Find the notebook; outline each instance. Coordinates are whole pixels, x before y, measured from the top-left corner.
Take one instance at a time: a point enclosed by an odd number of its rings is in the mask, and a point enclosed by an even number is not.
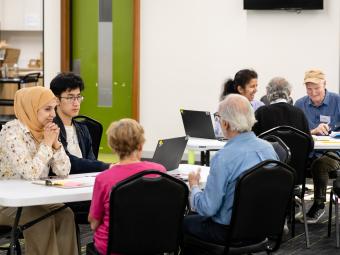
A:
[[[172,170],[177,169],[182,158],[185,149],[187,144],[188,138],[186,137],[176,137],[178,138],[163,139],[159,140],[152,159],[151,161],[157,163],[162,164],[167,170],[168,171]]]
[[[223,139],[223,137],[217,136],[215,135],[214,128],[213,119],[211,113],[207,111],[184,110],[182,110],[184,109],[180,110],[186,135],[190,137],[202,138],[209,139]]]

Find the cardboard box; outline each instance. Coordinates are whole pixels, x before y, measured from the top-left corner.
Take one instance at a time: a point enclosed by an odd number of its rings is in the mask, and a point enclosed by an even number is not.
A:
[[[3,64],[6,64],[10,67],[14,66],[13,65],[18,63],[18,61],[20,54],[20,49],[10,48],[5,48],[6,52],[5,53],[5,57],[3,61]]]

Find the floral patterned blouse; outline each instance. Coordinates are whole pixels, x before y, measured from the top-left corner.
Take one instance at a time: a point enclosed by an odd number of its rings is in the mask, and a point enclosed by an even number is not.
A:
[[[71,166],[70,161],[62,145],[59,150],[55,150],[43,143],[37,144],[27,127],[17,119],[5,123],[0,133],[0,179],[23,179],[32,180],[47,177],[51,166],[53,172],[57,175],[65,176],[69,174]]]

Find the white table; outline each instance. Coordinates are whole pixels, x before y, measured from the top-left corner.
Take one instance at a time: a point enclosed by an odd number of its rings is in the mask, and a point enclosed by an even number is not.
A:
[[[10,254],[14,254],[15,250],[15,244],[20,231],[18,224],[21,215],[22,207],[29,206],[70,202],[91,200],[93,191],[93,184],[92,186],[77,188],[72,188],[66,189],[54,186],[47,186],[35,184],[26,180],[0,180],[0,206],[9,207],[18,207],[15,221],[12,228],[10,251]],[[95,176],[99,173],[88,173],[84,174],[71,175],[67,178],[77,181],[94,184]],[[55,211],[45,216],[45,218],[57,212]]]
[[[221,141],[213,139],[209,139],[197,138],[189,137],[189,139],[187,145],[187,149],[201,152],[201,163],[202,165],[206,164],[208,167],[209,165],[210,154],[209,151],[214,150],[218,150],[224,147],[224,145],[228,142],[226,141]],[[340,139],[333,138],[328,136],[314,136],[313,134],[314,144],[314,150],[317,151],[340,151]]]
[[[187,145],[187,148],[190,149],[197,151],[217,150],[223,148],[226,143],[226,141],[222,141],[214,139],[208,139],[189,137],[189,138]]]
[[[73,188],[67,189],[61,188],[54,186],[48,186],[33,184],[32,182],[24,180],[0,180],[0,206],[11,207],[20,207],[40,205],[49,204],[70,202],[91,200],[93,187],[92,186],[79,188]],[[99,173],[89,173],[85,174],[70,175],[68,178],[76,181],[87,182],[85,183],[91,182],[91,178],[94,184],[95,176]]]
[[[201,152],[201,165],[207,164],[205,165],[209,166],[210,158],[210,151],[215,151],[219,150],[225,146],[226,142],[227,141],[222,141],[215,139],[207,139],[190,137],[189,138],[186,148],[190,150],[199,151]]]

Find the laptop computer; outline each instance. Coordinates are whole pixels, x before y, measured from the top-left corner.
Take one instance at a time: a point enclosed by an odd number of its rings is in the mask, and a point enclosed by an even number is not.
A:
[[[172,170],[177,169],[181,160],[188,141],[188,139],[185,135],[185,137],[179,137],[167,139],[162,139],[158,141],[157,146],[152,159],[151,161],[154,162],[161,164],[169,171]]]
[[[219,140],[224,138],[221,136],[216,136],[214,131],[214,127],[213,118],[210,112],[206,111],[186,110],[181,109],[183,110],[180,110],[186,135],[192,137],[208,139],[217,139]]]

